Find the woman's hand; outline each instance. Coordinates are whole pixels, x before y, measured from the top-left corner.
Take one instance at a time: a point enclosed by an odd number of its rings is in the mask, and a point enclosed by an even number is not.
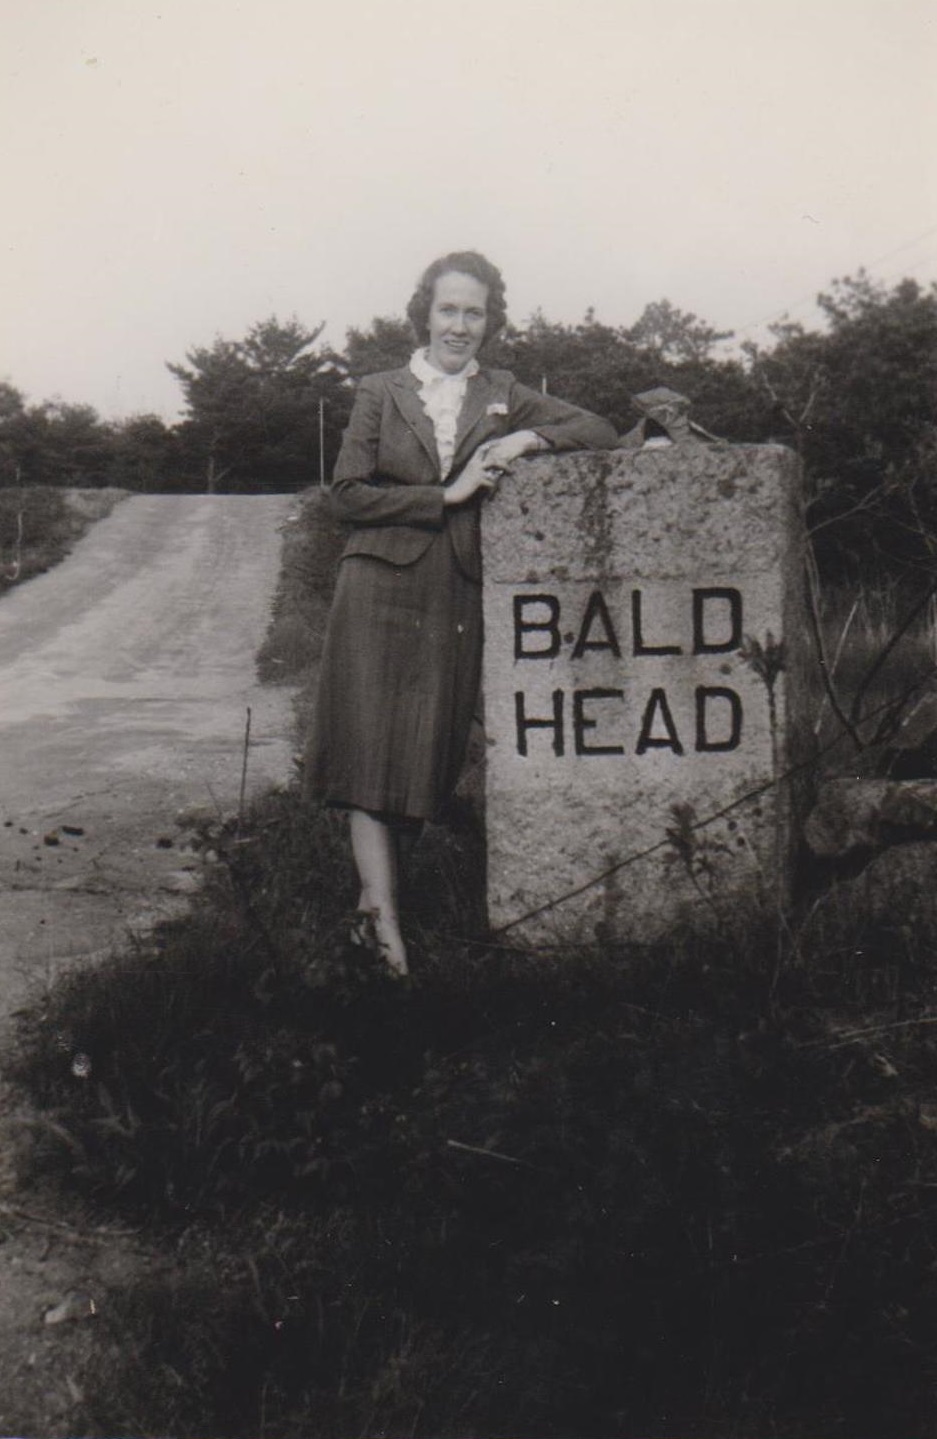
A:
[[[444,504],[448,506],[461,504],[472,498],[478,491],[492,491],[496,486],[500,467],[490,465],[481,446],[471,457],[456,479],[444,489]]]
[[[521,430],[479,446],[456,480],[446,487],[444,502],[448,505],[462,504],[480,490],[494,491],[501,475],[507,472],[516,459],[524,455],[542,452],[551,449],[550,443],[533,430]]]
[[[535,431],[527,429],[514,432],[481,446],[477,453],[481,454],[486,468],[501,471],[507,470],[515,460],[525,455],[548,451],[552,448],[547,440]]]

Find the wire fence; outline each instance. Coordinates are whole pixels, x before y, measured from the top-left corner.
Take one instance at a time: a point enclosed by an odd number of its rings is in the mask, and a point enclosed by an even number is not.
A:
[[[701,831],[773,790],[779,790],[802,776],[816,771],[821,762],[845,741],[856,744],[854,727],[841,731],[807,757],[745,792],[706,816],[689,822],[687,828],[692,832]],[[661,838],[598,872],[577,886],[531,909],[491,931],[492,936],[501,936],[524,925],[602,885],[610,878],[637,863],[673,846],[672,835],[667,831]],[[866,720],[872,722],[894,708],[894,700],[887,700],[866,714]],[[937,676],[937,663],[919,679],[913,690],[920,691]],[[559,946],[538,946],[538,948],[554,948]]]

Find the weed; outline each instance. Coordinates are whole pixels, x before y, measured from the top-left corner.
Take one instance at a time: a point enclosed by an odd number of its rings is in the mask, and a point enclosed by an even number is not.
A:
[[[888,740],[915,701],[934,688],[937,677],[935,661],[935,615],[931,587],[923,584],[846,589],[827,585],[821,589],[817,575],[813,576],[814,635],[821,651],[816,672],[816,692],[813,698],[814,732],[822,750],[831,750],[835,764],[843,765],[841,748],[834,743],[842,732],[851,736],[849,768],[857,764],[866,773],[882,764],[881,745]]]

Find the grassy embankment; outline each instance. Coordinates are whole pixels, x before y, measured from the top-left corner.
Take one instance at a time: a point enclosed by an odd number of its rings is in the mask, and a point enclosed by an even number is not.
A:
[[[112,488],[95,489],[59,488],[44,486],[0,487],[0,595],[9,588],[51,568],[61,560],[94,522],[105,517],[128,492]]]
[[[189,1262],[184,1282],[108,1296],[99,1319],[119,1336],[124,1365],[89,1383],[85,1432],[230,1436],[595,1436],[896,1439],[934,1434],[937,1297],[937,1116],[932,935],[893,922],[862,930],[835,894],[786,918],[783,968],[777,977],[777,916],[701,938],[587,954],[525,954],[486,943],[480,925],[481,847],[469,824],[434,834],[418,848],[410,888],[415,982],[403,987],[363,961],[344,939],[353,895],[342,826],[286,793],[267,798],[239,836],[231,824],[203,837],[223,857],[191,919],[163,927],[152,943],[61,983],[25,1017],[16,1069],[51,1119],[35,1157],[37,1176],[159,1233]],[[307,516],[289,535],[284,599],[262,663],[269,672],[315,661],[306,639],[324,614],[335,545]]]

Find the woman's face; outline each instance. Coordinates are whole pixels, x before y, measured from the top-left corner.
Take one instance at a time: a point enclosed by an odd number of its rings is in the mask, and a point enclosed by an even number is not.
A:
[[[429,314],[429,336],[428,359],[438,369],[449,374],[459,373],[476,354],[484,339],[487,321],[488,287],[473,277],[459,272],[448,272],[435,281],[434,295]]]

